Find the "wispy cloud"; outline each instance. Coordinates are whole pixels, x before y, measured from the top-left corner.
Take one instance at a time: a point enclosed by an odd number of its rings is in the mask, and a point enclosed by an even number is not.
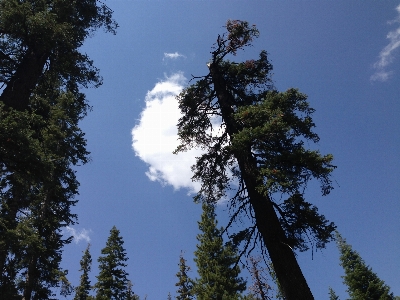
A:
[[[65,229],[65,233],[63,234],[67,234],[74,237],[73,238],[73,239],[76,244],[80,242],[82,240],[84,240],[89,243],[90,241],[89,232],[90,234],[91,230],[82,229],[80,230],[76,230],[76,229],[69,226],[68,225]]]
[[[164,53],[164,60],[167,59],[176,59],[182,57],[182,58],[186,58],[186,56],[177,52],[173,53]]]
[[[196,193],[200,188],[200,184],[191,180],[192,174],[190,167],[195,163],[195,158],[201,154],[200,150],[195,149],[176,155],[172,153],[179,144],[176,125],[181,115],[176,97],[182,90],[184,84],[187,80],[181,71],[159,81],[152,90],[147,92],[145,99],[146,105],[140,116],[139,123],[132,130],[133,149],[138,157],[149,165],[148,170],[146,174],[150,180],[159,182],[165,185],[170,185],[177,189],[186,188],[191,193]]]
[[[377,70],[371,77],[371,81],[384,81],[388,80],[393,73],[393,71],[387,70],[387,67],[393,62],[394,58],[393,54],[396,49],[400,47],[400,25],[398,28],[388,33],[387,37],[390,41],[388,45],[380,52],[378,61],[372,66]],[[400,23],[400,4],[396,8],[398,15],[394,20],[387,22],[390,24],[396,23]]]

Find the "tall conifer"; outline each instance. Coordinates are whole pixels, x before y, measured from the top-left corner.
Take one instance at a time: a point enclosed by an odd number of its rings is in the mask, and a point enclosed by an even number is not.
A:
[[[84,254],[80,262],[81,267],[80,270],[82,274],[80,278],[80,284],[76,289],[76,293],[74,299],[75,300],[86,300],[90,299],[89,293],[91,289],[91,287],[89,277],[89,273],[91,270],[92,259],[91,256],[89,249],[90,249],[90,244],[89,244],[84,252]]]
[[[351,300],[390,300],[395,299],[392,293],[390,293],[390,287],[385,284],[383,280],[380,279],[364,261],[359,254],[359,253],[352,249],[351,245],[347,244],[345,239],[343,239],[339,233],[336,233],[336,240],[341,255],[340,256],[341,265],[344,269],[345,273],[343,277],[344,281],[348,288],[348,292]]]
[[[63,228],[74,224],[77,216],[71,212],[71,207],[76,204],[79,183],[75,175],[75,165],[87,163],[88,157],[84,135],[78,125],[79,121],[85,116],[89,107],[81,88],[90,85],[98,88],[102,80],[92,62],[86,54],[80,52],[82,44],[97,28],[102,27],[115,33],[116,24],[112,19],[112,12],[103,2],[95,0],[66,1],[52,0],[0,0],[0,86],[0,181],[0,296],[5,299],[48,299],[54,297],[54,288],[61,287],[61,293],[66,296],[71,290],[66,276],[67,271],[60,268],[62,247],[72,239],[63,236]]]
[[[178,123],[178,132],[180,143],[175,153],[198,147],[204,149],[205,153],[196,158],[196,163],[192,168],[194,174],[192,178],[201,184],[200,190],[196,196],[196,200],[214,203],[223,197],[232,196],[228,202],[233,211],[231,222],[242,213],[248,214],[254,225],[246,229],[252,237],[260,236],[272,262],[283,293],[288,300],[310,300],[314,298],[296,259],[294,250],[307,250],[310,242],[318,248],[323,248],[332,238],[336,226],[319,213],[317,207],[305,200],[304,192],[309,181],[314,178],[320,182],[322,194],[327,195],[333,188],[330,176],[335,167],[332,163],[333,155],[322,155],[318,150],[307,148],[310,143],[318,143],[319,137],[313,130],[315,126],[312,117],[314,110],[308,105],[307,96],[292,88],[283,93],[275,90],[271,77],[272,66],[269,61],[267,51],[261,51],[258,59],[243,61],[234,61],[237,52],[252,44],[253,39],[260,36],[256,26],[240,20],[228,20],[226,24],[227,33],[218,36],[211,52],[211,58],[207,65],[209,70],[208,74],[193,78],[195,81],[177,96],[182,115]],[[222,125],[217,125],[215,120],[221,121]]]
[[[95,285],[95,289],[97,290],[96,296],[96,300],[125,300],[128,294],[128,284],[129,282],[127,278],[128,274],[125,270],[127,266],[126,261],[128,260],[126,252],[123,246],[124,242],[118,229],[114,226],[111,230],[105,247],[101,251],[102,256],[98,257],[99,267],[99,275],[96,277],[98,281]]]
[[[201,216],[201,220],[198,224],[201,232],[197,237],[198,241],[197,249],[194,253],[199,276],[195,281],[193,292],[198,300],[211,300],[234,299],[238,297],[240,293],[246,289],[246,285],[243,279],[239,277],[240,269],[236,264],[238,259],[236,249],[232,243],[224,243],[222,235],[223,228],[218,228],[215,211],[215,207],[204,202],[202,205],[203,212]]]
[[[183,256],[183,253],[181,253],[179,263],[179,270],[177,274],[176,275],[178,278],[178,282],[175,284],[178,288],[177,292],[178,294],[176,298],[176,299],[181,300],[189,299],[193,299],[193,283],[191,279],[189,278],[188,273],[190,271],[190,267],[186,265],[186,261]]]

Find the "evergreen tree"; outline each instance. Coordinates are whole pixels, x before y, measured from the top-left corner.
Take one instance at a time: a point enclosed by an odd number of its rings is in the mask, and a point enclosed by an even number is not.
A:
[[[329,287],[329,300],[339,300],[339,298],[331,287]]]
[[[192,281],[188,276],[188,272],[190,271],[190,267],[186,265],[186,261],[184,258],[182,252],[180,256],[179,267],[179,272],[175,275],[178,277],[178,281],[175,285],[179,288],[178,289],[177,291],[178,295],[175,299],[182,300],[189,299],[193,299],[192,288],[193,290],[193,285]]]
[[[128,274],[125,269],[128,264],[124,263],[128,260],[127,255],[123,246],[123,240],[118,229],[114,226],[111,230],[105,247],[101,251],[102,256],[98,257],[99,267],[99,275],[95,277],[98,278],[94,288],[97,290],[96,296],[96,300],[125,300],[128,294],[128,286],[129,282],[127,278]]]
[[[80,262],[81,267],[80,270],[82,274],[80,278],[80,284],[76,289],[76,293],[74,299],[75,300],[88,300],[90,296],[89,295],[91,288],[89,277],[89,273],[91,270],[92,259],[89,251],[90,247],[90,243],[84,252],[84,254]]]
[[[139,296],[135,295],[132,289],[133,285],[131,281],[128,281],[128,285],[127,296],[125,300],[139,300]]]
[[[72,238],[63,238],[62,229],[75,223],[76,217],[71,211],[71,206],[75,205],[79,184],[75,176],[75,166],[87,162],[86,140],[77,123],[86,115],[89,106],[79,88],[91,85],[98,87],[102,80],[91,60],[79,51],[85,39],[97,28],[104,27],[113,33],[117,24],[111,19],[112,11],[98,0],[69,1],[63,0],[0,0],[0,83],[2,87],[0,99],[0,295],[6,299],[47,299],[53,296],[52,288],[61,286],[61,292],[66,296],[71,290],[66,276],[67,272],[60,268],[62,249]]]
[[[229,242],[224,244],[222,233],[224,228],[218,228],[214,206],[203,203],[202,206],[203,211],[200,222],[198,222],[199,228],[201,232],[197,237],[198,243],[196,251],[194,253],[199,276],[194,283],[193,291],[197,300],[211,300],[234,299],[238,297],[240,293],[246,289],[246,285],[243,279],[239,277],[240,269],[236,264],[238,260],[237,251],[233,244]]]
[[[177,97],[182,116],[178,124],[178,131],[180,143],[175,153],[195,147],[205,149],[206,153],[197,158],[196,163],[193,167],[194,175],[192,179],[201,182],[201,188],[195,199],[209,203],[215,203],[223,197],[233,195],[229,202],[233,211],[231,222],[241,213],[245,213],[253,218],[254,226],[245,230],[254,237],[259,235],[267,250],[283,292],[288,300],[314,299],[298,264],[293,250],[297,249],[303,251],[308,249],[308,241],[312,240],[317,248],[322,248],[333,238],[334,224],[329,222],[320,214],[315,206],[305,201],[303,193],[309,181],[313,178],[320,180],[322,195],[329,194],[332,188],[330,175],[335,167],[331,163],[334,158],[330,155],[322,156],[318,151],[306,149],[305,145],[318,142],[320,138],[313,131],[314,124],[311,116],[314,111],[306,101],[307,97],[294,88],[282,93],[274,90],[270,75],[272,68],[265,51],[260,52],[259,59],[242,62],[234,62],[227,59],[228,55],[236,55],[237,51],[251,44],[252,40],[259,35],[258,30],[244,21],[230,20],[226,24],[227,34],[219,36],[211,54],[211,60],[208,64],[209,73],[202,77],[196,77],[196,82],[188,87]],[[222,124],[215,127],[216,120],[221,120]]]
[[[345,273],[343,277],[344,281],[348,288],[347,292],[349,293],[350,299],[355,300],[391,300],[396,298],[390,293],[390,289],[364,261],[356,251],[352,249],[351,245],[347,244],[337,231],[336,236],[337,244],[341,255],[340,256],[341,265],[344,269]]]

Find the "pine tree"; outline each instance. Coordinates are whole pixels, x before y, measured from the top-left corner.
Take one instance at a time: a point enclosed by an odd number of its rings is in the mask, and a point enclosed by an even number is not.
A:
[[[79,184],[75,176],[75,166],[89,161],[85,138],[77,123],[86,115],[89,106],[80,89],[89,85],[97,87],[101,84],[101,78],[87,55],[79,52],[84,40],[100,26],[114,32],[116,24],[112,19],[112,11],[98,0],[69,1],[49,0],[0,0],[0,83],[2,87],[0,98],[0,284],[0,295],[6,299],[47,299],[53,297],[53,288],[61,286],[61,292],[65,295],[71,291],[66,277],[67,271],[60,268],[62,247],[70,242],[72,238],[63,238],[62,228],[75,224],[76,216],[70,210],[75,203]]]
[[[329,287],[329,300],[339,300],[339,298],[331,287]]]
[[[182,116],[178,123],[178,132],[180,144],[174,153],[185,151],[193,147],[201,147],[206,153],[198,157],[193,168],[194,174],[193,179],[201,183],[201,188],[195,199],[209,203],[215,203],[223,197],[232,196],[229,202],[233,211],[231,222],[242,213],[251,216],[253,223],[247,230],[254,237],[260,235],[272,262],[283,292],[288,300],[313,299],[313,296],[298,264],[293,250],[305,251],[309,247],[308,241],[312,241],[317,248],[324,248],[326,243],[333,239],[334,224],[325,219],[314,205],[304,200],[304,191],[309,181],[314,178],[320,181],[322,194],[327,195],[332,189],[330,174],[336,168],[332,165],[333,155],[321,155],[317,150],[309,150],[305,146],[319,141],[318,135],[312,131],[315,126],[312,120],[313,109],[308,104],[306,96],[293,88],[281,93],[275,90],[270,75],[272,68],[265,51],[261,51],[259,59],[236,62],[227,59],[228,55],[235,56],[238,51],[249,45],[260,34],[255,26],[250,26],[246,21],[230,20],[226,24],[227,34],[219,35],[211,53],[211,60],[208,64],[209,72],[206,76],[193,78],[197,81],[185,89],[177,97]],[[219,119],[223,124],[214,126]]]
[[[126,261],[128,260],[127,255],[123,246],[124,243],[122,238],[118,229],[114,226],[111,230],[105,247],[101,251],[102,256],[98,257],[99,267],[99,275],[95,277],[98,278],[94,288],[97,290],[96,296],[96,300],[125,300],[128,294],[128,284],[129,282],[127,278],[128,274],[125,270],[127,266]]]
[[[178,295],[175,299],[182,300],[189,299],[193,299],[192,288],[193,290],[193,284],[191,279],[189,278],[188,273],[190,271],[190,267],[186,265],[186,261],[183,256],[182,252],[180,256],[179,267],[179,272],[175,275],[178,277],[178,281],[175,285],[179,288],[178,289],[177,291]]]
[[[345,238],[344,240],[337,231],[336,236],[337,245],[341,254],[340,257],[341,265],[344,269],[345,273],[343,277],[344,281],[348,288],[347,293],[348,291],[351,300],[390,300],[395,299],[392,293],[390,293],[390,289],[364,261],[356,251],[352,249],[351,245],[347,244]]]
[[[243,279],[239,277],[240,269],[237,265],[238,257],[236,249],[232,243],[224,243],[222,235],[223,228],[218,228],[214,206],[203,203],[202,206],[203,211],[200,222],[198,222],[199,228],[201,232],[197,237],[198,243],[196,251],[194,253],[199,276],[194,283],[193,291],[197,300],[211,300],[234,299],[238,297],[240,293],[246,289],[246,284]]]
[[[76,289],[74,300],[88,300],[90,291],[91,291],[91,287],[89,277],[89,273],[91,270],[92,259],[89,251],[90,247],[90,243],[84,252],[84,254],[80,262],[81,267],[80,270],[82,274],[80,278],[80,284]]]

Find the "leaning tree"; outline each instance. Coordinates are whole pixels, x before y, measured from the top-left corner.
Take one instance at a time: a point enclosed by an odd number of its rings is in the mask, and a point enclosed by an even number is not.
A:
[[[253,39],[259,35],[258,29],[244,21],[230,20],[226,24],[227,34],[219,35],[211,53],[211,59],[208,65],[209,73],[202,77],[193,78],[197,81],[185,89],[177,97],[182,115],[178,124],[178,131],[180,144],[174,153],[182,152],[194,147],[201,147],[205,153],[198,157],[196,163],[192,168],[194,174],[192,179],[201,183],[201,188],[194,200],[214,203],[224,197],[230,199],[231,221],[235,220],[242,212],[251,216],[253,225],[241,232],[240,236],[249,244],[252,238],[260,237],[269,255],[282,290],[287,299],[314,299],[297,262],[294,251],[298,250],[303,251],[309,249],[309,241],[318,248],[322,248],[332,239],[335,226],[319,213],[316,207],[304,199],[304,192],[308,182],[313,178],[318,179],[321,185],[322,195],[328,195],[332,188],[330,174],[335,168],[332,164],[333,155],[322,155],[316,150],[306,149],[307,144],[319,142],[319,137],[313,130],[312,109],[306,101],[307,97],[295,89],[279,92],[274,89],[270,74],[272,67],[265,51],[261,51],[258,59],[241,62],[229,61],[227,57],[236,55],[238,50],[250,45]]]

